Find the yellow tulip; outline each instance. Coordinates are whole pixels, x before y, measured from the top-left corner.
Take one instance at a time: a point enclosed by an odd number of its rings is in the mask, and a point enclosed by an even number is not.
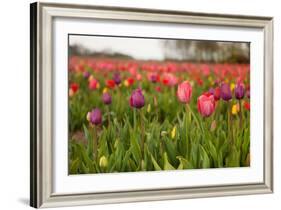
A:
[[[234,104],[232,107],[232,114],[235,115],[239,112],[240,108],[239,109],[239,104]]]
[[[125,79],[124,84],[127,88],[129,86],[129,82],[126,80]]]
[[[95,76],[91,75],[90,76],[88,79],[88,81],[90,81],[94,79],[94,77]]]
[[[235,87],[235,84],[233,83],[232,82],[230,86],[231,90],[232,91],[233,91]]]
[[[103,90],[103,94],[104,93],[108,92],[108,88],[106,86]]]

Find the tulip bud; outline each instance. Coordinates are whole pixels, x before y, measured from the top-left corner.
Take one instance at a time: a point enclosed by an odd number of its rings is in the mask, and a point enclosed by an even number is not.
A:
[[[117,72],[113,75],[113,79],[116,85],[119,85],[121,82],[121,78],[119,73]]]
[[[147,112],[150,113],[151,109],[151,105],[149,103],[147,107]]]
[[[109,88],[113,89],[114,88],[116,83],[115,82],[114,80],[107,80],[106,82],[106,86]]]
[[[72,83],[70,86],[71,91],[72,89],[73,94],[75,94],[79,89],[79,85],[76,83]]]
[[[235,92],[234,90],[236,99],[240,100],[244,98],[245,92],[244,84],[240,83],[237,83],[235,87]]]
[[[166,131],[161,131],[160,135],[162,136],[160,137],[163,137],[167,135],[169,133]]]
[[[83,77],[86,78],[86,79],[90,77],[90,73],[87,71],[86,70],[83,74]]]
[[[249,111],[250,111],[250,102],[246,102],[245,100],[244,104],[244,108]]]
[[[137,89],[133,91],[131,96],[130,99],[130,106],[135,108],[139,108],[138,109],[143,107],[145,104],[145,99],[141,89]]]
[[[106,92],[102,95],[102,99],[104,103],[104,104],[108,105],[112,103],[112,99],[111,95],[107,92]]]
[[[223,100],[228,101],[232,99],[232,95],[231,90],[228,84],[227,83],[223,83],[220,88],[220,95]]]
[[[231,110],[233,115],[236,115],[240,110],[239,104],[235,104],[232,106],[232,110]]]
[[[174,126],[171,132],[171,138],[174,139],[176,135],[176,126]]]
[[[102,168],[106,168],[108,164],[108,161],[106,157],[104,156],[102,156],[99,161],[99,166]]]
[[[178,85],[177,94],[177,96],[180,102],[185,103],[189,103],[189,102],[191,98],[192,92],[192,87],[188,81],[184,81],[184,82]]]
[[[102,122],[102,114],[100,110],[101,109],[95,108],[97,109],[94,109],[90,112],[87,114],[87,118],[91,124],[96,125],[101,124]]]
[[[213,95],[216,101],[220,100],[220,89],[221,88],[217,87],[214,89],[215,88],[210,88],[208,92]]]
[[[97,80],[95,79],[91,79],[89,82],[88,86],[90,90],[95,90],[99,88],[99,84]]]
[[[197,101],[197,105],[199,113],[204,117],[208,117],[214,112],[215,108],[215,100],[213,95],[209,93],[206,93],[200,96],[199,97]]]

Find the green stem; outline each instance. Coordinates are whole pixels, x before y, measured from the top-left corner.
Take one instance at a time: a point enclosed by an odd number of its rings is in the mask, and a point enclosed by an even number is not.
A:
[[[144,144],[145,138],[144,140],[145,135],[144,137],[145,132],[143,118],[142,112],[140,109],[139,113],[140,111],[140,120],[141,134],[141,149],[143,160],[144,158]]]
[[[110,125],[110,111],[109,107],[110,105],[107,106],[108,122],[108,129]]]
[[[243,129],[243,115],[242,110],[243,112],[242,107],[242,103],[240,99],[239,102],[239,109],[240,123],[240,129]]]
[[[98,162],[98,151],[97,149],[98,145],[97,134],[97,130],[95,124],[93,127],[93,135],[94,133],[93,138],[93,152],[94,156],[93,159],[97,161],[95,162]]]
[[[205,133],[203,127],[194,113],[190,107],[190,106],[187,102],[187,107],[189,108],[187,108],[195,120],[195,121],[197,125],[201,130],[204,135]]]
[[[232,110],[231,103],[232,102],[227,102],[228,104],[228,137],[230,140],[231,145],[233,142],[232,134],[231,125],[232,120],[231,117],[231,110],[232,112],[231,108]]]

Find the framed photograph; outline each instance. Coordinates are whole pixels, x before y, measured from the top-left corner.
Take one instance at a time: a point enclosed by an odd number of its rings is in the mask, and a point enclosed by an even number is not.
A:
[[[50,3],[33,3],[30,10],[31,33],[31,176],[30,205],[37,208],[46,207],[160,200],[267,193],[273,192],[273,30],[273,19],[269,17],[261,17],[197,13],[192,12],[172,11]]]

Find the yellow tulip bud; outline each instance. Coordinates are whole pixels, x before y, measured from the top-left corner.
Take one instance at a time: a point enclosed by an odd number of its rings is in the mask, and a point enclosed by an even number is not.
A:
[[[126,80],[125,79],[124,84],[127,88],[129,86],[129,82]]]
[[[108,164],[108,161],[106,157],[104,156],[102,156],[99,161],[99,164],[101,168],[106,168]]]
[[[176,126],[174,126],[171,132],[171,138],[174,139],[176,134]]]
[[[235,84],[233,83],[232,82],[230,86],[231,90],[232,91],[233,91],[235,87]]]
[[[103,90],[103,94],[104,93],[108,92],[108,88],[106,86]]]
[[[232,107],[232,114],[235,115],[239,112],[240,108],[239,110],[239,104],[234,104]]]
[[[88,112],[86,117],[87,121],[90,121],[90,117],[91,113],[89,112]]]
[[[88,81],[90,81],[94,79],[94,76],[92,75],[90,75],[88,79]]]
[[[147,112],[150,113],[151,109],[151,105],[149,103],[147,107]]]
[[[166,131],[161,131],[161,137],[163,137],[167,135],[169,133]]]

